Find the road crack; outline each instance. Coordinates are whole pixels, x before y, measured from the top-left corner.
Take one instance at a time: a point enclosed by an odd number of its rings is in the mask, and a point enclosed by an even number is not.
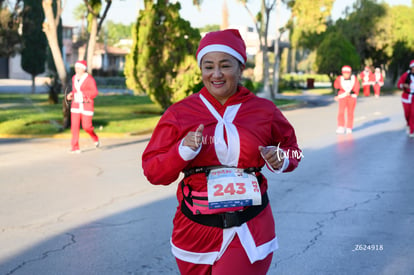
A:
[[[62,252],[63,251],[70,246],[71,246],[77,243],[76,242],[75,235],[69,233],[64,234],[69,237],[69,241],[61,247],[56,249],[48,250],[44,252],[38,257],[26,260],[22,262],[14,268],[7,273],[7,275],[10,275],[15,273],[15,272],[20,270],[26,266],[32,263],[36,262],[41,261],[56,253]]]
[[[307,245],[301,251],[291,255],[289,257],[276,261],[275,267],[283,261],[289,260],[302,255],[306,253],[310,249],[314,246],[323,235],[323,231],[326,224],[334,220],[342,213],[348,212],[348,211],[356,208],[362,205],[365,205],[377,200],[381,199],[382,195],[387,192],[383,191],[378,193],[372,198],[365,200],[366,201],[357,202],[347,207],[340,209],[332,211],[315,213],[316,212],[296,212],[294,213],[309,214],[316,214],[329,215],[329,217],[316,221],[314,227],[310,229],[310,232],[314,233],[313,237],[309,241]],[[278,212],[281,213],[287,213],[285,212]]]

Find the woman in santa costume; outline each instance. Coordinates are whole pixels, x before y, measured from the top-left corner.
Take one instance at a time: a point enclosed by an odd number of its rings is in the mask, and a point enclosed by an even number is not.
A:
[[[375,70],[373,80],[373,84],[374,94],[377,99],[380,95],[380,92],[381,88],[384,84],[383,76],[379,67],[378,66]]]
[[[334,85],[334,89],[338,89],[338,94],[335,98],[339,105],[337,120],[337,128],[336,133],[340,134],[347,133],[352,133],[353,124],[354,118],[354,112],[360,87],[359,82],[356,76],[352,74],[352,68],[346,65],[341,68],[342,74],[335,79]],[[345,111],[346,113],[346,118],[347,118],[345,123]]]
[[[86,72],[87,65],[86,61],[80,60],[75,63],[75,74],[72,78],[72,91],[67,96],[67,100],[72,101],[71,106],[71,134],[72,132],[71,149],[71,153],[80,153],[79,140],[80,125],[91,137],[94,143],[95,147],[99,147],[100,144],[99,139],[95,132],[92,123],[92,119],[94,112],[94,99],[98,94],[97,86],[94,78]]]
[[[398,88],[404,90],[401,97],[405,118],[407,125],[407,133],[409,137],[414,138],[414,103],[413,99],[414,91],[414,60],[411,60],[409,67],[410,69],[402,74],[397,84]]]
[[[174,227],[171,240],[172,252],[175,257],[181,274],[266,274],[270,265],[273,253],[278,247],[273,216],[267,194],[268,182],[260,171],[265,164],[275,173],[288,172],[296,168],[303,154],[298,147],[294,129],[273,102],[256,96],[247,89],[239,84],[246,61],[246,46],[238,31],[233,29],[207,33],[201,40],[196,55],[204,86],[200,91],[169,107],[160,120],[142,156],[142,163],[145,176],[153,185],[168,185],[174,182],[183,171],[184,176],[177,189],[178,206],[173,222]]]
[[[365,66],[364,70],[359,74],[362,83],[363,91],[364,96],[369,96],[370,94],[370,88],[373,83],[374,75],[371,70],[368,66]]]

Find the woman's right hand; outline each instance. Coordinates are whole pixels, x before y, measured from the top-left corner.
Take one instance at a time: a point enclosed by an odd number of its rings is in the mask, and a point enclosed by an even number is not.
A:
[[[202,142],[202,134],[204,129],[204,125],[202,124],[200,124],[196,130],[197,131],[190,131],[184,138],[183,145],[189,147],[194,151],[198,151],[196,150],[201,146]]]

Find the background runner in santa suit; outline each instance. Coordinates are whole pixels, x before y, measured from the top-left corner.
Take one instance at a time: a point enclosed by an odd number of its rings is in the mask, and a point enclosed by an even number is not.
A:
[[[410,69],[402,74],[397,84],[398,88],[403,90],[401,97],[404,113],[405,118],[407,125],[407,133],[409,137],[414,138],[414,103],[413,99],[414,93],[414,60],[411,60],[409,67]]]
[[[72,91],[67,96],[67,100],[72,101],[71,106],[71,131],[72,135],[71,144],[71,152],[80,154],[79,139],[80,125],[90,136],[94,143],[95,147],[99,147],[100,144],[99,139],[94,130],[92,119],[94,112],[94,98],[98,95],[98,91],[95,80],[93,77],[86,72],[87,64],[85,60],[75,62],[75,74],[72,78]]]
[[[267,164],[269,168],[276,173],[291,171],[297,167],[302,154],[298,147],[294,129],[273,102],[256,96],[244,87],[239,84],[246,61],[246,46],[238,31],[233,29],[207,33],[200,42],[196,56],[201,71],[204,86],[200,91],[169,107],[160,120],[142,157],[143,172],[151,183],[157,185],[168,185],[175,181],[182,171],[186,173],[177,190],[178,207],[173,222],[174,226],[171,241],[172,251],[175,257],[181,274],[250,274],[255,275],[266,274],[270,265],[273,253],[278,247],[272,210],[266,200],[268,183],[265,177],[257,170]],[[249,168],[256,169],[253,174],[258,180],[263,201],[260,205],[239,207],[240,211],[230,212],[225,208],[216,210],[194,204],[195,195],[210,200],[207,195],[209,188],[206,174],[196,171],[211,166]],[[240,218],[240,223],[222,217],[236,216]],[[241,217],[255,209],[260,209],[248,218]],[[186,209],[199,208],[197,212],[185,213]],[[226,225],[228,221],[235,225]],[[187,205],[188,200],[194,203]]]
[[[373,79],[373,84],[374,94],[377,99],[380,96],[380,92],[381,88],[384,84],[383,76],[380,68],[376,66]]]
[[[359,82],[356,76],[352,74],[352,68],[346,65],[342,67],[342,75],[337,77],[334,83],[334,88],[338,90],[338,94],[335,98],[339,105],[337,120],[337,128],[336,133],[340,134],[347,133],[352,133],[353,124],[354,120],[354,111],[356,106],[357,96],[359,92],[360,87]],[[345,117],[347,118],[345,122]]]
[[[365,66],[364,70],[360,73],[360,78],[362,83],[363,91],[364,96],[369,96],[370,94],[371,85],[373,84],[374,79],[374,75],[371,70],[369,66]]]

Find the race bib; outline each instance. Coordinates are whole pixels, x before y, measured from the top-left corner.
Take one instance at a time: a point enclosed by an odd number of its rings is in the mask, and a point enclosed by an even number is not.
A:
[[[239,168],[219,168],[211,170],[207,178],[208,200],[209,209],[216,209],[255,205],[261,205],[261,194],[258,182],[256,176],[245,172]]]

